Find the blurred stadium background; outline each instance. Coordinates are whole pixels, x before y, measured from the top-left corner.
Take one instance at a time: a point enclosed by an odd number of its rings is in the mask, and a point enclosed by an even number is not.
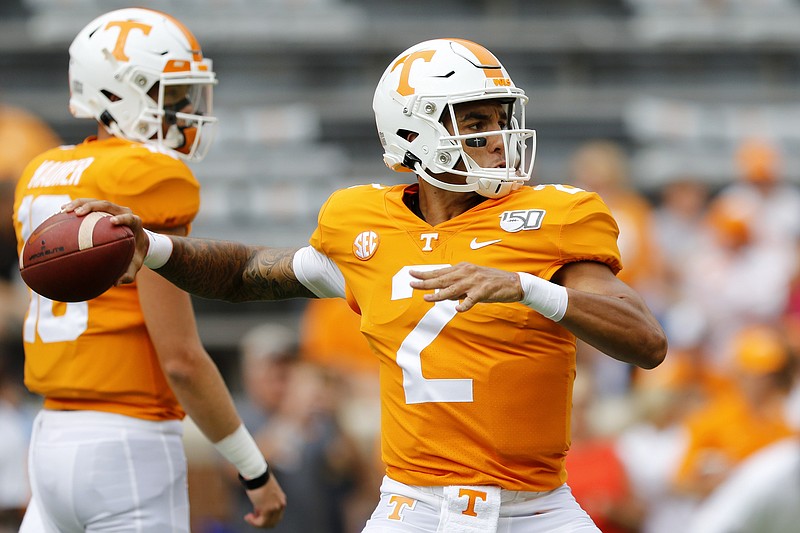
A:
[[[406,178],[383,167],[371,106],[373,89],[387,63],[411,44],[433,37],[462,37],[481,43],[496,54],[530,98],[527,120],[538,136],[536,179],[542,182],[573,182],[568,161],[582,144],[593,139],[611,140],[625,150],[633,188],[655,202],[665,185],[686,179],[704,184],[713,192],[735,182],[741,172],[735,155],[741,143],[748,138],[766,139],[782,153],[781,177],[794,184],[800,183],[800,0],[140,0],[133,4],[174,13],[196,34],[219,76],[214,105],[221,124],[215,146],[205,161],[193,167],[202,184],[202,207],[192,235],[280,246],[303,245],[314,228],[318,207],[333,190],[349,185],[374,182],[393,183]],[[68,111],[67,48],[76,32],[99,13],[130,4],[115,0],[1,0],[0,15],[0,103],[27,109],[45,120],[66,143],[78,142],[95,131],[93,122],[73,120]],[[306,305],[302,302],[230,304],[195,299],[202,338],[230,383],[236,383],[239,339],[254,326],[271,320],[296,329]]]
[[[546,182],[568,181],[564,162],[576,146],[588,138],[609,138],[621,142],[631,154],[632,180],[646,192],[678,176],[690,175],[713,184],[724,184],[735,174],[733,151],[743,137],[761,135],[777,138],[791,156],[785,167],[791,179],[800,179],[800,92],[800,3],[794,0],[435,0],[143,0],[136,4],[175,13],[192,29],[215,64],[220,80],[214,102],[221,124],[216,146],[196,171],[204,186],[202,210],[194,234],[286,246],[305,242],[313,228],[318,207],[330,191],[345,185],[399,179],[383,166],[371,109],[372,90],[384,67],[400,51],[417,41],[440,36],[460,36],[484,44],[501,58],[516,82],[530,94],[529,121],[538,133],[536,176]],[[91,123],[74,120],[67,111],[67,47],[76,32],[98,13],[129,4],[115,0],[4,0],[0,9],[0,100],[37,112],[68,142],[79,141],[93,129]],[[222,349],[238,338],[239,328],[231,324],[231,313],[247,314],[253,309],[240,305],[217,316],[218,305],[200,305],[208,342]]]
[[[410,44],[437,36],[460,36],[484,44],[501,58],[516,82],[530,94],[529,122],[538,132],[536,178],[546,182],[569,182],[565,163],[571,151],[588,138],[617,140],[630,152],[633,182],[646,193],[678,176],[692,176],[716,185],[732,180],[736,144],[747,136],[769,136],[783,144],[788,178],[800,180],[800,51],[800,3],[794,0],[436,0],[144,0],[136,3],[178,15],[197,36],[220,76],[214,104],[221,123],[218,139],[208,158],[194,169],[203,183],[203,206],[193,234],[283,246],[304,243],[313,228],[317,209],[332,190],[350,184],[400,180],[383,166],[371,108],[372,89],[387,63]],[[93,130],[89,122],[74,120],[67,111],[67,47],[76,32],[98,13],[129,4],[118,0],[4,0],[0,9],[0,100],[37,112],[68,142],[77,142]],[[266,305],[228,307],[202,302],[199,311],[210,348],[228,349],[247,325],[239,316],[274,308]]]

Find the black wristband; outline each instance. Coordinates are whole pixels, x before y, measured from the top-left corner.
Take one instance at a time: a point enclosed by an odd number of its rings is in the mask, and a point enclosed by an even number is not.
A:
[[[238,474],[238,477],[243,486],[248,490],[254,490],[263,487],[269,480],[271,476],[269,465],[267,465],[267,468],[264,473],[257,477],[252,479],[246,479],[240,474]]]

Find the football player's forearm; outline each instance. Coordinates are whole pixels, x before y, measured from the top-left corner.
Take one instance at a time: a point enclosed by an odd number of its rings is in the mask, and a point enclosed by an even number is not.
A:
[[[297,248],[278,248],[256,247],[250,256],[243,274],[243,283],[240,300],[266,300],[285,299],[299,297],[312,298],[316,296],[299,282],[293,270],[293,259]]]
[[[168,261],[155,271],[177,286],[190,293],[205,298],[230,301],[269,300],[313,296],[295,277],[292,268],[292,260],[295,250],[289,249],[254,247],[234,242],[172,237],[173,249]]]
[[[567,313],[560,323],[579,338],[612,358],[647,369],[655,368],[665,359],[667,348],[667,340],[663,330],[655,318],[637,295],[600,295],[572,290],[569,295],[570,305]]]

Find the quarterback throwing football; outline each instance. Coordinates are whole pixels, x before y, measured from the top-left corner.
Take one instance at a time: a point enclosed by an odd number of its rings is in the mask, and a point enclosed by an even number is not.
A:
[[[571,394],[576,368],[576,337],[616,359],[648,369],[661,364],[667,349],[665,334],[638,294],[614,275],[621,269],[617,224],[597,194],[561,185],[527,185],[533,165],[535,131],[526,129],[524,111],[527,98],[493,54],[479,44],[459,39],[438,39],[420,43],[401,53],[386,69],[376,88],[373,105],[385,162],[393,170],[415,173],[415,183],[395,186],[367,185],[334,192],[324,205],[308,247],[282,249],[144,233],[138,215],[105,201],[79,200],[64,206],[81,214],[96,210],[113,211],[116,222],[135,229],[138,251],[122,282],[131,282],[143,263],[185,290],[203,297],[236,301],[301,297],[344,298],[361,317],[361,329],[381,363],[382,456],[387,468],[380,499],[363,532],[494,532],[599,531],[570,494],[564,464],[570,441]]]

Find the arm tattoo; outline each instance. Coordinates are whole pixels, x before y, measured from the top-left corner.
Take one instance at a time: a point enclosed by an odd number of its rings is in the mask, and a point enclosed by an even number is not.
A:
[[[293,272],[292,261],[296,249],[260,247],[225,241],[172,237],[174,246],[169,261],[156,272],[187,292],[204,298],[225,300],[233,302],[257,300],[271,300],[301,297],[314,298],[313,294],[299,282]]]

